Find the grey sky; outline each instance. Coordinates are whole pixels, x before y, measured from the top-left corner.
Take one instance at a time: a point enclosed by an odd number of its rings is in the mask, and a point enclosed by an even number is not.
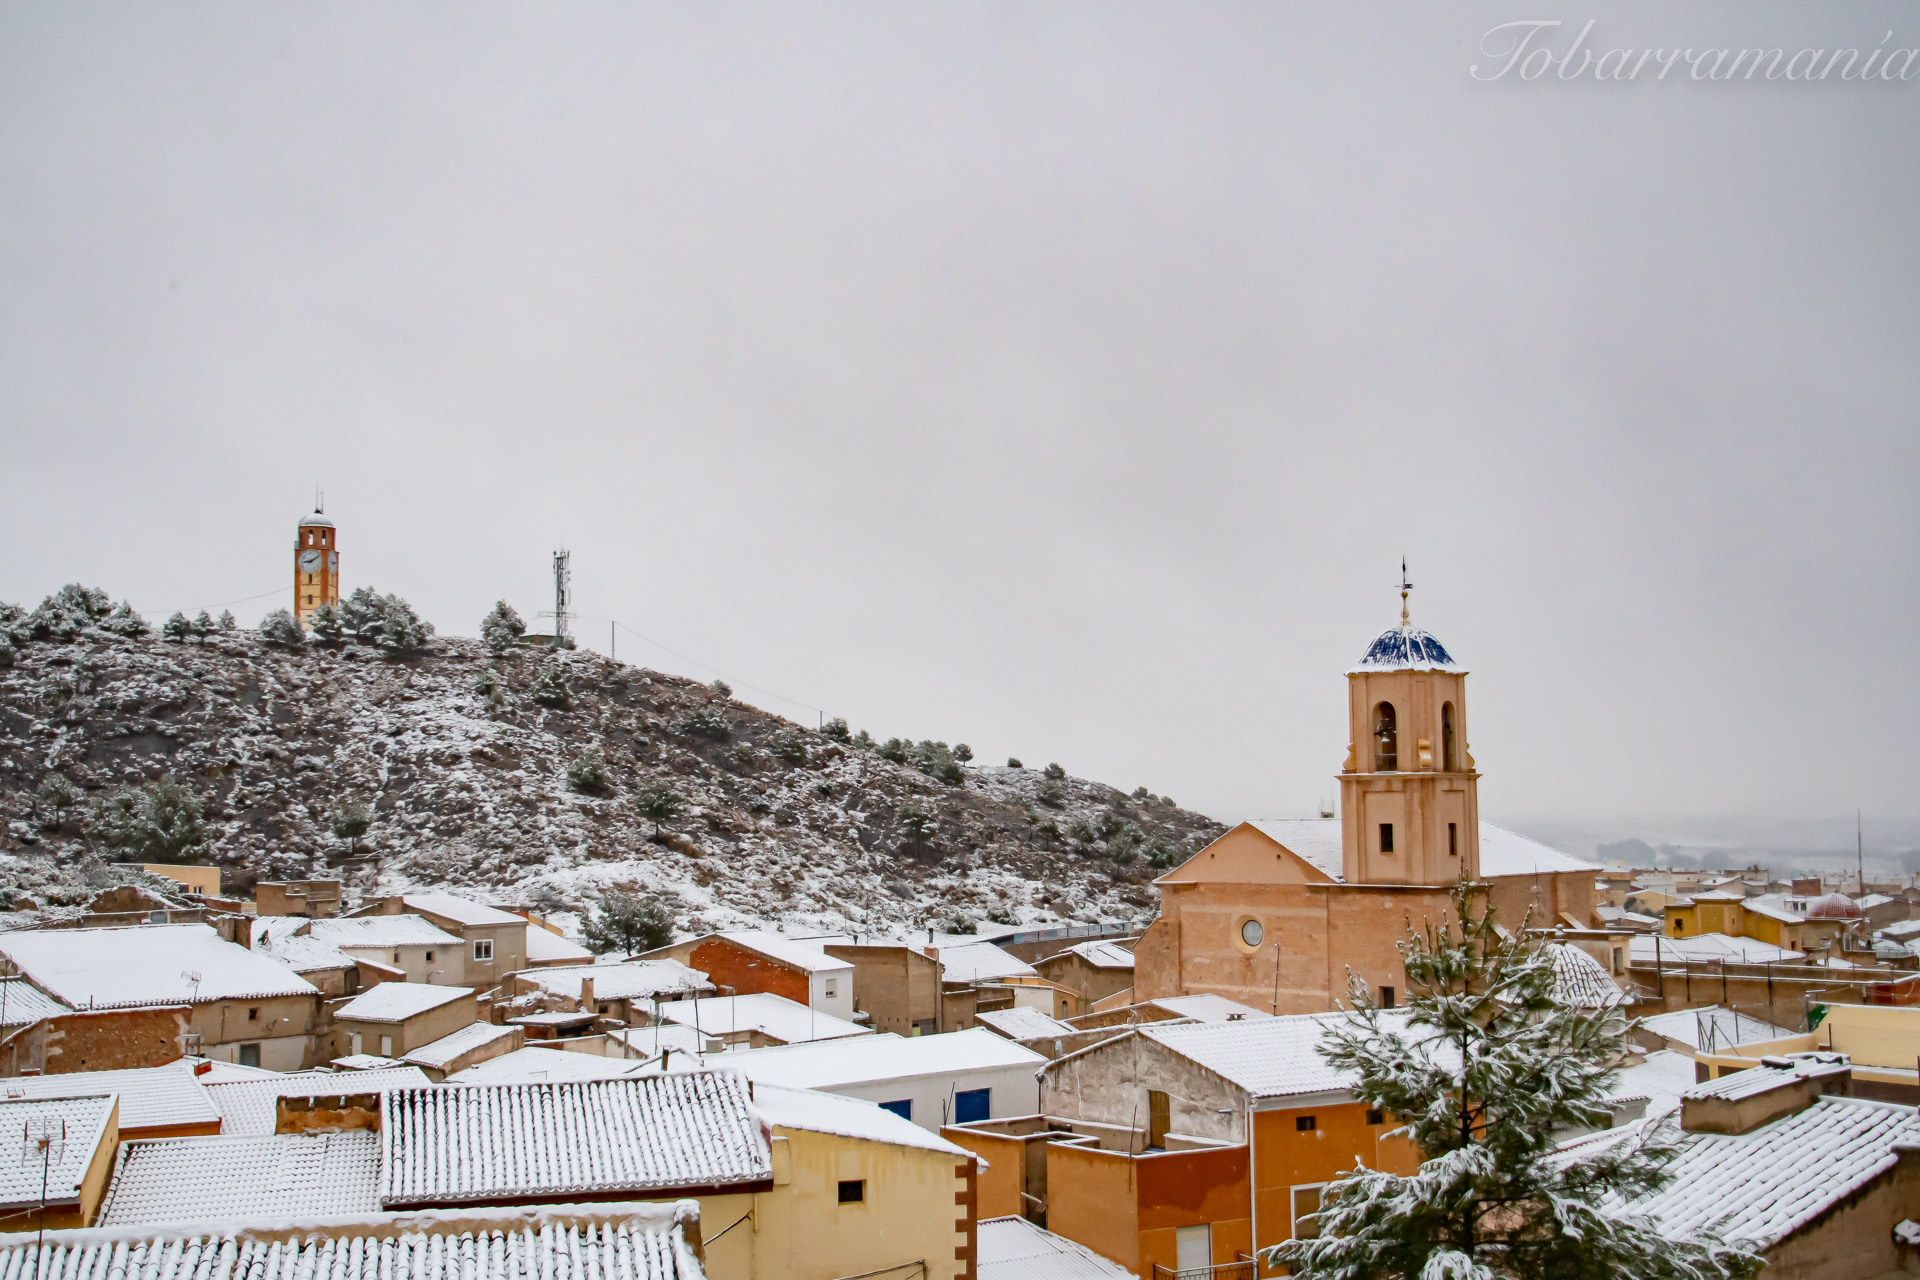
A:
[[[0,599],[28,600],[82,578],[157,616],[286,585],[294,522],[324,484],[348,581],[403,593],[444,631],[470,634],[495,596],[541,610],[551,546],[573,548],[578,607],[883,735],[934,736],[1161,792],[1223,817],[1309,811],[1345,754],[1343,671],[1396,615],[1398,556],[1411,558],[1415,615],[1472,668],[1471,732],[1488,816],[1915,814],[1916,251],[1920,84],[1474,82],[1481,33],[1516,17],[1596,18],[1600,46],[1920,44],[1920,14],[1899,5],[1612,7],[1025,4],[622,5],[10,5],[0,16]],[[625,636],[620,656],[708,677]],[[235,606],[249,625],[277,599]]]

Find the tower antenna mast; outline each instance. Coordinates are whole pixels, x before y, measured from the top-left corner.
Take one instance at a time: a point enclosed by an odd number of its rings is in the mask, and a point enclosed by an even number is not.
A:
[[[1402,557],[1402,579],[1400,585],[1400,592],[1402,603],[1401,626],[1406,627],[1411,624],[1408,603],[1408,598],[1413,585],[1408,579],[1406,557]]]
[[[570,572],[570,552],[562,548],[556,550],[553,557],[553,564],[555,599],[554,617],[554,647],[559,648],[567,647],[569,614],[568,607],[571,601]]]

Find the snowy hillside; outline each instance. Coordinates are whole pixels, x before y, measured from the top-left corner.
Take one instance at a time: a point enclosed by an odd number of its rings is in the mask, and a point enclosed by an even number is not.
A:
[[[45,903],[79,900],[117,852],[101,844],[102,824],[88,816],[115,785],[170,775],[198,801],[211,856],[241,890],[257,879],[343,873],[360,892],[434,886],[565,915],[582,911],[605,885],[659,891],[684,930],[756,922],[802,929],[943,927],[955,919],[1023,924],[1152,914],[1151,876],[1221,832],[1220,824],[1156,798],[1026,768],[960,766],[943,747],[845,742],[731,700],[704,685],[587,655],[521,647],[495,658],[476,641],[437,639],[416,655],[393,662],[365,644],[279,649],[244,630],[177,642],[88,626],[70,638],[21,642],[0,677],[0,884]],[[372,807],[372,824],[351,861],[329,818],[354,799]],[[657,820],[642,813],[650,796],[680,811]]]

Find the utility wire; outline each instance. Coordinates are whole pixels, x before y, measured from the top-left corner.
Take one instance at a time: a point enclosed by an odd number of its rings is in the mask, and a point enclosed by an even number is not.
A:
[[[608,622],[638,639],[670,655],[721,677],[729,683],[825,716],[823,708],[736,677],[709,664],[682,652],[638,631],[617,619],[575,614],[586,621]]]
[[[177,611],[183,613],[189,613],[209,610],[235,604],[245,603],[280,594],[288,589],[283,585],[267,591],[245,597],[213,603],[213,604],[183,608]]]

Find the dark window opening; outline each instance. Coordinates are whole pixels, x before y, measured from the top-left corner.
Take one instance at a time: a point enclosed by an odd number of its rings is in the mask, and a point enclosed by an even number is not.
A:
[[[1382,986],[1381,991],[1381,998],[1380,1007],[1386,1009],[1396,1008],[1395,988],[1391,986]]]
[[[246,1016],[249,1021],[258,1021],[259,1011],[258,1007],[250,1007]]]
[[[882,1109],[892,1112],[903,1119],[912,1121],[912,1099],[904,1099],[881,1103]]]
[[[425,954],[425,960],[430,963],[434,960],[434,953],[432,950],[428,950]]]
[[[244,1044],[239,1046],[238,1057],[239,1065],[253,1067],[260,1067],[260,1046],[256,1044]]]
[[[1379,844],[1380,852],[1384,854],[1394,853],[1393,824],[1389,823],[1380,823],[1379,828]]]
[[[1452,704],[1449,702],[1442,705],[1442,740],[1443,770],[1450,773],[1457,771],[1454,721]]]
[[[1365,1123],[1370,1126],[1384,1124],[1384,1110],[1379,1108],[1368,1108],[1365,1114]]]
[[[1311,1115],[1296,1116],[1296,1131],[1301,1132],[1314,1131],[1317,1127],[1316,1117]]]
[[[1449,855],[1457,857],[1459,853],[1458,844],[1458,823],[1448,822],[1448,837]]]
[[[987,1120],[990,1116],[991,1106],[991,1088],[957,1091],[954,1097],[954,1111],[955,1123],[964,1124]]]
[[[1376,706],[1374,714],[1374,733],[1375,737],[1374,764],[1375,771],[1382,772],[1397,771],[1397,716],[1391,703],[1382,702]]]
[[[839,1180],[838,1185],[838,1204],[864,1203],[864,1180]]]

